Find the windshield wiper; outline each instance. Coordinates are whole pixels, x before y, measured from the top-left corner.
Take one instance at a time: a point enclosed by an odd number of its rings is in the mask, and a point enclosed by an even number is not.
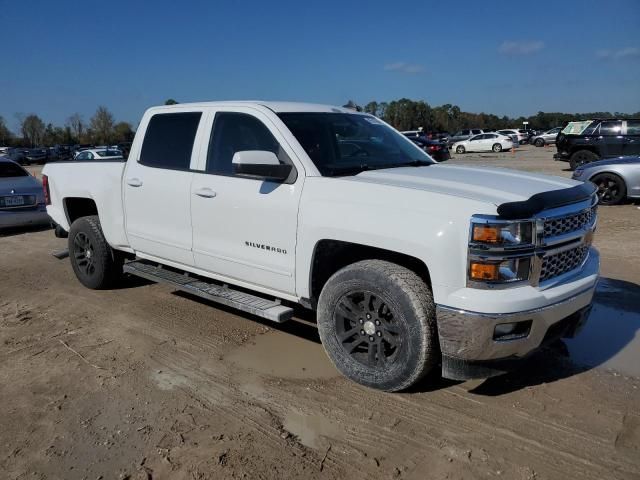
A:
[[[352,175],[360,173],[364,171],[375,169],[366,164],[362,164],[358,165],[353,165],[341,167],[337,167],[329,168],[329,172],[330,176]]]
[[[433,163],[429,161],[416,159],[411,161],[387,164],[373,165],[363,164],[329,168],[329,176],[355,175],[364,171],[386,169],[406,167],[416,167],[433,165]]]
[[[416,159],[409,162],[404,162],[377,166],[376,169],[400,168],[403,167],[412,167],[429,166],[434,164],[430,161],[424,160],[420,160]]]

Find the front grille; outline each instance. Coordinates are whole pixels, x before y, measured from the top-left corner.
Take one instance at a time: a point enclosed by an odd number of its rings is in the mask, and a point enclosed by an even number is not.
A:
[[[552,255],[543,258],[540,276],[540,282],[542,282],[563,274],[581,266],[588,254],[589,246],[583,245],[578,247]]]
[[[596,206],[594,206],[588,210],[574,214],[562,217],[549,219],[544,222],[544,237],[547,238],[554,237],[583,229],[592,223],[596,215]]]

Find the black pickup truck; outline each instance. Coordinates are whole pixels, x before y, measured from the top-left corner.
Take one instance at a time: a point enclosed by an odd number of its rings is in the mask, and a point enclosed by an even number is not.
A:
[[[640,155],[640,119],[599,119],[580,122],[570,122],[559,134],[556,142],[557,152],[554,156],[554,160],[570,162],[571,171],[583,164],[601,159],[632,155]]]

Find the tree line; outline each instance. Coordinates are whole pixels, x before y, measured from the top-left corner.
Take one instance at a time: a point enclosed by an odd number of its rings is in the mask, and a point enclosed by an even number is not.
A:
[[[112,113],[104,106],[99,106],[93,116],[87,122],[79,112],[70,115],[63,126],[56,126],[51,123],[45,123],[37,114],[33,113],[26,115],[18,113],[16,117],[19,127],[19,135],[14,135],[8,127],[4,118],[0,115],[0,146],[30,147],[72,144],[114,144],[132,141],[135,131],[130,123],[122,121],[116,122]]]
[[[578,113],[542,112],[526,117],[522,116],[514,118],[492,114],[464,112],[457,105],[447,104],[433,107],[423,100],[416,101],[405,98],[388,102],[372,101],[361,107],[350,99],[344,107],[366,112],[379,117],[399,130],[414,130],[422,127],[425,132],[455,132],[465,128],[498,129],[522,127],[524,121],[528,122],[528,128],[545,130],[560,126],[569,121],[585,120],[597,118],[640,118],[640,112],[631,114],[604,112]],[[28,147],[83,143],[94,144],[112,144],[132,141],[135,131],[130,123],[122,121],[116,122],[111,112],[104,106],[99,106],[93,116],[87,122],[80,113],[71,114],[63,126],[55,126],[50,123],[46,123],[36,114],[16,114],[20,130],[20,135],[14,135],[8,127],[4,119],[0,116],[0,146],[21,146]],[[179,103],[173,99],[168,99],[165,104],[170,105]]]
[[[351,100],[343,106],[374,115],[382,119],[399,130],[415,130],[421,127],[427,132],[446,132],[453,133],[466,128],[494,129],[515,128],[523,128],[523,122],[528,122],[528,128],[546,130],[562,125],[566,122],[599,118],[640,118],[640,112],[631,114],[604,112],[576,113],[546,112],[541,111],[534,115],[514,118],[506,116],[498,116],[494,114],[463,112],[457,105],[447,104],[433,107],[424,101],[415,101],[405,98],[388,102],[372,101],[361,107]]]

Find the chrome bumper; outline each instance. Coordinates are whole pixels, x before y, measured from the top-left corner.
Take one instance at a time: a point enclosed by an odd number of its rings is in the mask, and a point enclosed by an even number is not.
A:
[[[590,306],[595,289],[595,285],[583,291],[559,302],[541,308],[520,312],[496,314],[471,312],[440,305],[437,305],[436,310],[440,345],[443,356],[466,361],[482,361],[525,356],[540,346],[553,325]],[[494,332],[496,325],[523,321],[532,321],[530,331],[526,337],[507,340],[494,340]]]

